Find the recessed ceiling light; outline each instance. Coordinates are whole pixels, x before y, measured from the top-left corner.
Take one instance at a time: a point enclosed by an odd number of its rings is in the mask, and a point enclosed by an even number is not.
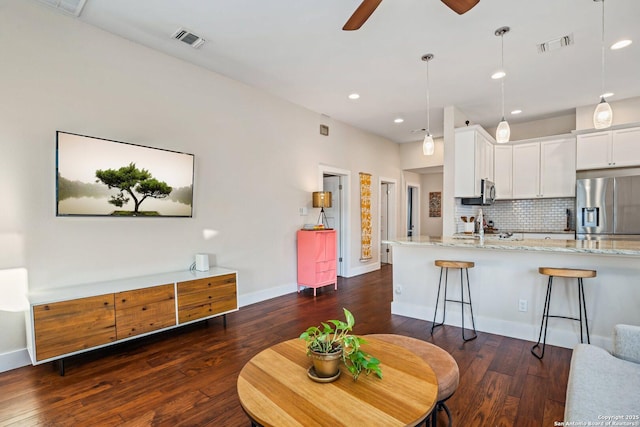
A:
[[[399,124],[399,123],[403,123],[404,121],[404,119],[399,117],[395,119],[394,118],[394,123]]]
[[[518,109],[511,111],[511,114],[514,115],[521,114],[522,112],[522,110]]]
[[[491,78],[495,80],[503,78],[507,75],[506,74],[503,70],[500,70],[491,75]]]
[[[348,95],[348,98],[352,100],[355,100],[360,98],[360,95],[356,93],[352,93]]]
[[[610,92],[606,92],[608,93],[603,93],[601,96],[601,98],[608,98],[614,95],[614,93]]]
[[[610,48],[610,49],[615,50],[621,49],[628,46],[632,44],[632,40],[625,39],[627,40],[621,40],[613,44]]]

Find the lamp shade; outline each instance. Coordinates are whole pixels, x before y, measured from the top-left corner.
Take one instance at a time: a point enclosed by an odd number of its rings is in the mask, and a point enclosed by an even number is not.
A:
[[[501,122],[499,124],[496,130],[496,142],[499,143],[505,143],[509,142],[510,136],[510,128],[508,122],[503,118]]]
[[[605,100],[603,96],[595,109],[593,117],[593,121],[595,129],[604,129],[610,127],[612,123],[613,115],[612,109],[610,105]]]
[[[433,155],[434,153],[435,146],[433,138],[428,131],[427,134],[424,139],[423,144],[423,155]]]
[[[331,208],[332,204],[331,192],[312,192],[312,204],[314,208]]]

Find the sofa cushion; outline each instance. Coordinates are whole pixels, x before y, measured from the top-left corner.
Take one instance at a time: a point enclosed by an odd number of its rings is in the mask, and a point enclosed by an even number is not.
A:
[[[591,345],[579,344],[573,349],[567,392],[567,400],[565,406],[565,422],[583,423],[594,422],[600,423],[613,416],[636,416],[640,414],[640,364],[627,361],[616,358],[604,349]]]
[[[637,363],[640,363],[640,328],[636,326],[619,324],[615,326],[613,340],[613,355],[618,358]]]

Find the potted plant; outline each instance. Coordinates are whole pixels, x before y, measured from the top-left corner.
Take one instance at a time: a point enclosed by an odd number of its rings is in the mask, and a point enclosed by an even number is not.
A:
[[[382,374],[378,359],[363,351],[360,346],[367,341],[351,333],[356,320],[349,310],[343,308],[346,322],[339,320],[330,320],[322,322],[320,326],[311,326],[299,336],[306,341],[307,354],[313,361],[314,375],[309,375],[313,380],[316,375],[319,381],[328,382],[337,379],[340,372],[339,368],[340,360],[344,363],[356,381],[363,370],[367,375],[372,372],[382,379]]]

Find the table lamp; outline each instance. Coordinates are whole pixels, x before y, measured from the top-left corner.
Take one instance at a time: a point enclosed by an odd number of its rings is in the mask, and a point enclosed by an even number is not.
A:
[[[332,206],[331,192],[323,191],[319,192],[313,192],[312,202],[313,208],[321,208],[321,210],[317,222],[322,223],[325,228],[329,230],[328,224],[324,210],[325,207],[329,208],[333,207]]]

